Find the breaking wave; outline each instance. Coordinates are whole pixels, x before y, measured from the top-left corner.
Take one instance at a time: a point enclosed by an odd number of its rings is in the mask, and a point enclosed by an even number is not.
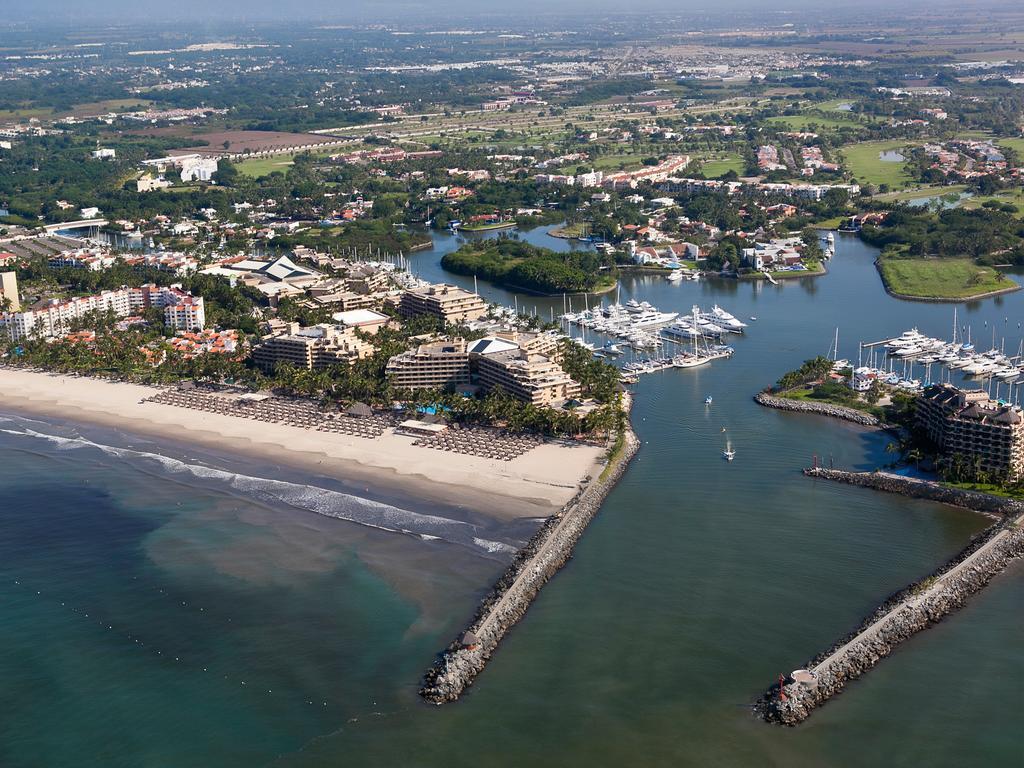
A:
[[[21,429],[0,428],[0,432],[45,440],[61,451],[92,448],[119,459],[155,463],[168,475],[187,475],[224,484],[233,490],[272,504],[285,504],[295,508],[381,530],[415,536],[427,541],[440,540],[469,547],[490,554],[515,552],[515,548],[507,544],[477,537],[477,526],[467,522],[415,512],[378,501],[320,487],[242,474],[197,463],[191,463],[157,453],[113,446],[95,442],[82,437],[70,437],[40,432],[20,424]],[[14,422],[5,418],[0,420],[9,424]]]

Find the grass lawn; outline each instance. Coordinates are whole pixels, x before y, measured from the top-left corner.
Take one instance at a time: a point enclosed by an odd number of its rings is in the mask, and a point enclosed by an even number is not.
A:
[[[236,167],[240,173],[255,178],[269,175],[276,171],[287,173],[289,167],[293,165],[296,154],[305,154],[303,153],[286,153],[263,157],[259,157],[243,160],[236,163]],[[311,154],[315,157],[326,157],[334,152],[315,152]],[[362,145],[350,147],[346,147],[344,151],[347,152],[362,148]]]
[[[23,120],[35,118],[39,119],[48,118],[54,114],[52,108],[41,107],[35,108],[27,107],[22,109],[0,110],[0,120]]]
[[[992,484],[968,482],[953,482],[947,481],[942,484],[951,488],[971,491],[975,491],[1001,497],[1020,500],[1024,500],[1024,489]]]
[[[1024,137],[1019,138],[999,138],[995,140],[996,144],[1000,146],[1012,149],[1023,155],[1024,155]]]
[[[828,113],[816,112],[810,112],[798,115],[788,116],[778,116],[767,118],[766,122],[771,124],[785,126],[788,130],[801,131],[808,131],[812,125],[822,130],[837,129],[847,127],[857,127],[862,124],[852,118],[836,117],[844,113],[832,111]]]
[[[742,158],[738,156],[729,156],[722,158],[705,160],[702,167],[702,172],[706,178],[717,178],[732,170],[738,174],[742,175],[744,171],[744,162]]]
[[[887,185],[894,188],[903,187],[912,182],[912,178],[904,169],[905,162],[899,161],[885,161],[880,158],[881,153],[893,151],[898,152],[907,148],[908,141],[887,141],[863,142],[845,146],[840,150],[847,170],[862,184]]]
[[[607,171],[632,170],[640,168],[642,165],[641,159],[638,155],[629,153],[617,153],[613,154],[602,155],[592,158],[590,166],[597,170]]]
[[[777,393],[778,397],[794,400],[829,404],[851,408],[873,415],[879,418],[885,418],[884,408],[876,405],[872,406],[843,385],[842,396],[834,396],[829,393],[822,391],[816,386],[806,385]]]
[[[1020,189],[1002,190],[995,195],[987,196],[976,196],[963,201],[960,207],[967,209],[976,209],[981,207],[984,202],[989,201],[995,201],[1001,203],[1007,203],[1018,207],[1018,212],[1014,214],[1017,218],[1024,218],[1024,190]]]
[[[840,98],[815,104],[809,111],[817,110],[823,112],[850,112],[850,109],[840,109],[845,105],[851,105],[855,103],[856,99],[844,99]]]
[[[76,105],[69,114],[79,117],[114,112],[134,111],[147,108],[155,102],[144,98],[128,98],[126,99],[112,99]]]
[[[242,174],[255,178],[269,175],[275,171],[286,173],[289,167],[294,164],[294,154],[283,154],[266,157],[254,158],[241,161],[236,164],[237,170]]]
[[[980,266],[970,259],[918,259],[884,258],[879,261],[879,267],[883,281],[890,292],[906,297],[955,300],[967,299],[987,293],[1014,287],[1016,283],[992,268]]]
[[[938,196],[943,196],[949,194],[961,194],[967,187],[963,185],[952,185],[948,186],[932,185],[907,190],[899,192],[876,195],[871,199],[891,202],[898,201],[909,201]]]
[[[61,111],[60,116],[74,116],[79,117],[114,112],[133,111],[137,109],[144,109],[155,102],[144,98],[131,98],[127,99],[113,99],[76,105],[72,110]],[[20,109],[0,110],[0,120],[49,119],[59,116],[51,107],[28,107]]]

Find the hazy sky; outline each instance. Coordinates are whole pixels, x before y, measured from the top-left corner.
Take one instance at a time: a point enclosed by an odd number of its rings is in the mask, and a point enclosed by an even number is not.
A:
[[[8,19],[44,19],[57,21],[137,19],[141,18],[193,20],[200,22],[221,18],[272,19],[320,19],[325,21],[366,23],[375,19],[430,18],[436,23],[458,25],[464,14],[498,14],[507,18],[516,13],[522,13],[527,21],[538,14],[657,11],[674,11],[716,15],[735,9],[771,11],[814,8],[820,10],[906,7],[908,0],[859,0],[852,4],[830,0],[628,0],[517,0],[513,3],[503,0],[261,0],[7,0],[3,14]],[[967,0],[958,4],[961,9],[1000,4],[1001,0]],[[924,5],[926,0],[916,0],[913,5]],[[928,2],[930,6],[944,3]]]

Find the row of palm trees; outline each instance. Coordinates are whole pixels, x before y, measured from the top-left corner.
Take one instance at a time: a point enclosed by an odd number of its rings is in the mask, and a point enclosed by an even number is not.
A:
[[[66,338],[54,340],[31,340],[6,347],[8,362],[64,373],[95,375],[150,384],[168,384],[188,380],[210,383],[244,385],[254,390],[271,389],[328,403],[364,402],[388,409],[400,401],[413,411],[430,406],[452,421],[469,425],[499,425],[513,432],[530,432],[558,436],[605,434],[622,423],[617,368],[592,358],[589,352],[572,343],[562,349],[566,370],[583,384],[584,393],[602,403],[598,408],[582,415],[573,408],[557,410],[519,401],[499,388],[480,399],[440,390],[402,390],[392,387],[384,371],[388,358],[407,348],[408,340],[398,333],[375,340],[378,347],[372,357],[311,371],[283,361],[270,372],[262,371],[238,355],[216,354],[187,355],[167,344],[148,339],[152,334],[101,328],[89,343]]]

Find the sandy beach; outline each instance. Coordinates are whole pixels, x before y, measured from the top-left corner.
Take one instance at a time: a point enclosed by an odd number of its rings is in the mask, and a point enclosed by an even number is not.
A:
[[[500,520],[551,515],[574,495],[584,476],[595,474],[604,450],[595,446],[546,443],[509,462],[441,451],[412,445],[415,438],[388,432],[374,439],[318,431],[142,401],[160,390],[147,386],[0,367],[0,405],[7,409],[115,428],[132,433],[236,453],[374,488],[392,488],[419,498],[466,507]]]

